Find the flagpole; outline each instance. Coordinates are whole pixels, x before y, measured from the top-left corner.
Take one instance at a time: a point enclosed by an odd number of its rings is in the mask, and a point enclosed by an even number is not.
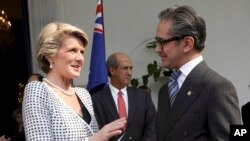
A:
[[[104,8],[103,4],[103,0],[101,0],[101,9],[102,15],[102,19],[103,23],[102,21],[103,27],[103,33],[104,43],[104,47],[106,45],[105,42],[105,30],[104,19],[104,15],[103,6]]]

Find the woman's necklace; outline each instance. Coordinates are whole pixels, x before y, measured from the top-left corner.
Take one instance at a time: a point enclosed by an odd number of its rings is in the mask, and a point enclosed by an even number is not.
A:
[[[43,78],[43,81],[50,85],[51,86],[59,90],[64,94],[70,96],[71,96],[75,93],[71,93],[66,91],[60,87],[48,80],[49,79]]]

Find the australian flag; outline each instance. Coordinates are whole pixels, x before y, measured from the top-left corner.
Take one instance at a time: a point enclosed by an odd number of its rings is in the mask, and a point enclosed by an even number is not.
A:
[[[96,10],[96,17],[94,31],[92,48],[91,57],[90,67],[90,71],[89,78],[87,86],[87,90],[92,94],[100,90],[105,86],[107,85],[108,79],[106,64],[105,45],[104,30],[103,17],[102,0],[98,0],[98,4]]]

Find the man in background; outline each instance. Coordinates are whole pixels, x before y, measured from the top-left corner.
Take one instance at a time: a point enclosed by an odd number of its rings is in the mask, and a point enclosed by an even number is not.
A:
[[[245,104],[241,107],[242,118],[243,122],[243,124],[249,128],[250,128],[250,113],[249,115],[250,111],[250,102],[249,102]]]
[[[123,117],[127,117],[127,125],[123,130],[123,134],[120,136],[111,138],[110,141],[126,141],[130,140],[137,141],[156,141],[155,124],[156,110],[151,98],[150,94],[145,90],[128,86],[131,80],[132,74],[132,62],[129,57],[129,56],[124,53],[118,52],[109,56],[107,63],[108,75],[110,78],[110,82],[108,86],[102,90],[92,95],[94,109],[97,121],[100,129],[105,125],[119,118]]]
[[[34,81],[38,81],[42,82],[43,80],[43,76],[41,74],[35,73],[33,73],[29,75],[27,81],[28,82]]]

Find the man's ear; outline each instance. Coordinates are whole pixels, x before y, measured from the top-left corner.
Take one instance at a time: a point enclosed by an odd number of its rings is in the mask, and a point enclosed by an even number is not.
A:
[[[194,48],[195,44],[195,39],[191,36],[186,36],[185,38],[184,36],[185,45],[184,46],[184,50],[183,50],[185,53],[188,52]]]
[[[108,69],[112,77],[114,70],[114,68],[110,66],[109,68],[108,66]]]

